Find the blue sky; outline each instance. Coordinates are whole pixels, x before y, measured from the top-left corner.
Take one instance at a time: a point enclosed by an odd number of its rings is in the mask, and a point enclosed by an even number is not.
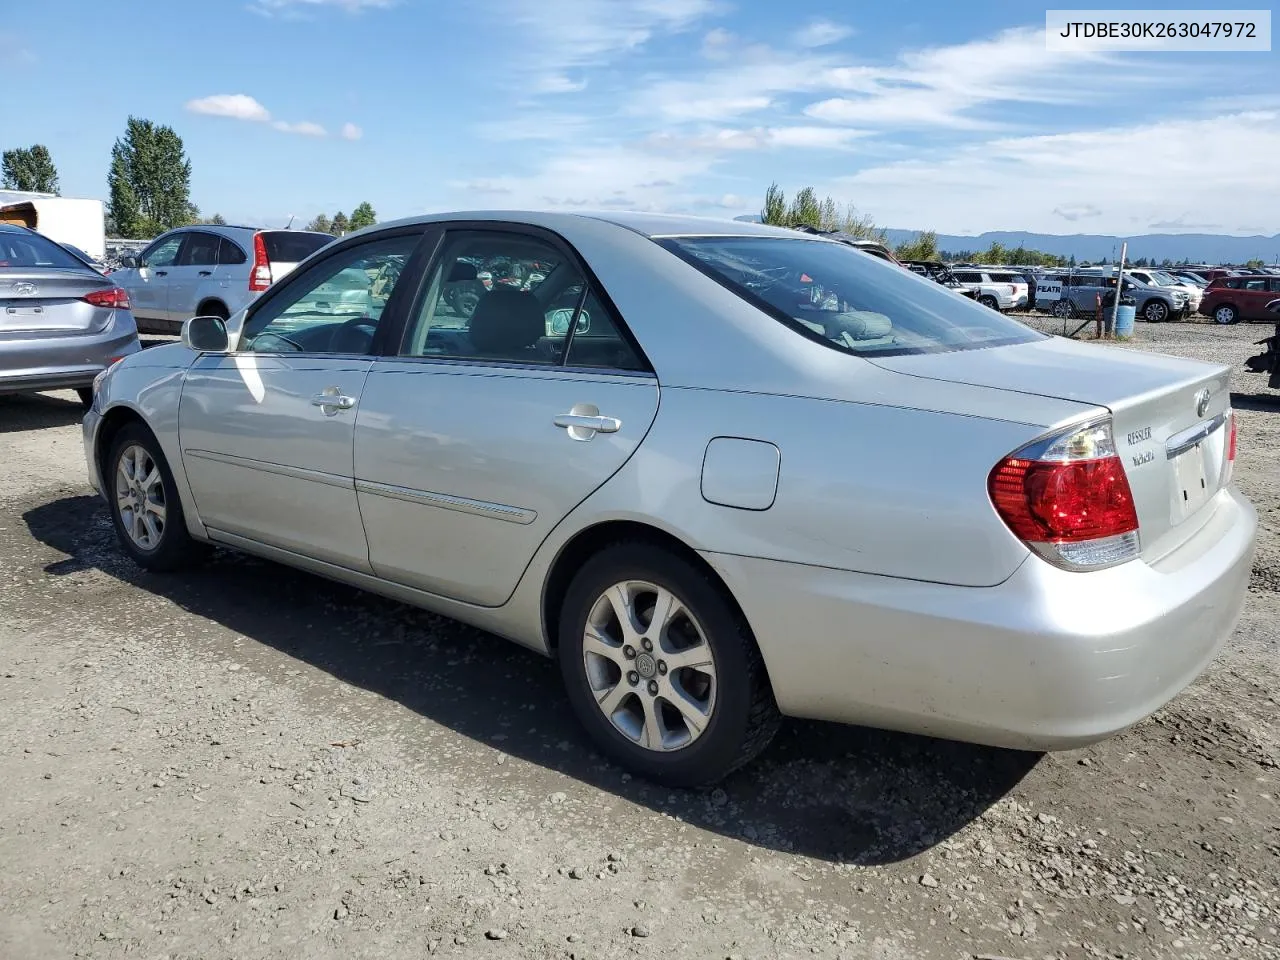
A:
[[[1010,228],[1053,233],[1280,232],[1280,69],[1275,54],[1062,54],[1045,50],[1043,8],[1024,3],[707,0],[141,0],[46,0],[41,4],[8,1],[0,32],[9,67],[31,81],[9,82],[0,104],[0,147],[46,143],[59,167],[65,195],[104,196],[110,148],[130,113],[172,125],[184,139],[193,164],[193,199],[205,213],[270,224],[372,202],[382,219],[439,209],[614,206],[732,216],[758,210],[765,187],[774,179],[789,193],[807,183],[889,226],[957,233]]]

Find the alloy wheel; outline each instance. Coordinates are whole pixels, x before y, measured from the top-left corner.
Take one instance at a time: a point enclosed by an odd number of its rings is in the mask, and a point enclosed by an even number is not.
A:
[[[134,544],[143,550],[152,551],[160,545],[164,532],[167,514],[163,479],[159,468],[151,454],[140,445],[133,444],[123,450],[117,462],[115,493],[116,505],[123,528]]]
[[[598,597],[587,619],[583,641],[583,667],[595,702],[616,730],[636,745],[659,753],[683,749],[700,737],[711,721],[716,704],[717,676],[714,654],[704,631],[682,601],[671,591],[646,581],[617,582]]]

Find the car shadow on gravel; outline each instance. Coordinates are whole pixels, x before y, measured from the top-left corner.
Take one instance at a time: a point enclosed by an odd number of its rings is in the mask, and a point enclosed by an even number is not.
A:
[[[286,567],[219,550],[206,566],[179,576],[157,576],[141,570],[119,551],[105,506],[94,497],[66,498],[28,510],[23,517],[33,537],[66,556],[44,568],[51,576],[98,568],[130,586],[168,599],[186,611],[309,664],[346,683],[378,693],[468,738],[726,837],[836,862],[875,865],[906,860],[947,839],[1011,791],[1034,767],[1040,755],[817,722],[787,721],[764,756],[711,792],[673,791],[633,779],[592,751],[566,703],[553,662],[485,632]]]
[[[85,411],[77,400],[57,397],[44,394],[33,393],[0,395],[0,434],[63,427],[78,423],[83,419]]]
[[[1234,392],[1231,395],[1231,403],[1233,408],[1238,409],[1265,412],[1280,412],[1280,393],[1260,393],[1246,394]]]

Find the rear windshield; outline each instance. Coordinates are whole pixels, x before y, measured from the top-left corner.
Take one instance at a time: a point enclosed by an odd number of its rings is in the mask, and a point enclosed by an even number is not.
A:
[[[0,269],[13,269],[38,267],[83,270],[89,269],[87,265],[67,250],[43,236],[35,233],[12,233],[0,231]]]
[[[262,235],[268,260],[273,263],[299,263],[312,253],[331,242],[334,238],[323,234],[282,231],[264,231]]]
[[[860,355],[893,355],[962,350],[1033,341],[1044,337],[1022,324],[898,266],[867,257],[842,244],[800,237],[686,237],[660,239],[658,243],[762,310],[801,333],[839,350]]]

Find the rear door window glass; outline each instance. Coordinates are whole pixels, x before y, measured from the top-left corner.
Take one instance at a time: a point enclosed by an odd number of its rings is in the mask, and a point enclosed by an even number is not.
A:
[[[183,247],[178,266],[211,266],[216,264],[219,240],[217,236],[199,232],[192,232],[187,235],[187,241]]]
[[[241,248],[231,240],[224,237],[220,239],[218,250],[218,264],[223,265],[239,265],[247,262],[247,256]]]

